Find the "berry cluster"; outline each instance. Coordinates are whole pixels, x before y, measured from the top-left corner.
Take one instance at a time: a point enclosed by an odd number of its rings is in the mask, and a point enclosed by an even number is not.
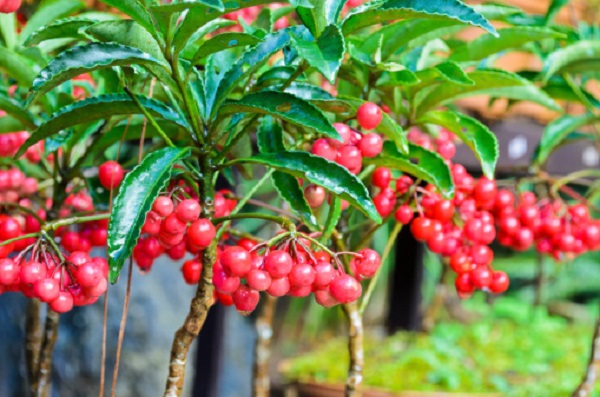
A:
[[[6,13],[6,14],[15,12],[16,11],[20,8],[22,0],[0,0],[0,13]]]
[[[107,261],[102,258],[90,258],[85,252],[74,252],[61,264],[54,254],[35,252],[36,246],[29,260],[22,260],[21,255],[14,259],[6,258],[0,260],[0,294],[4,292],[21,292],[29,298],[36,298],[43,302],[48,303],[50,308],[59,313],[69,312],[74,306],[83,306],[95,303],[106,290],[108,285],[107,279],[109,270]]]
[[[36,178],[27,177],[19,168],[9,168],[11,169],[4,170],[0,169],[0,202],[17,203],[21,198],[30,196],[37,192],[38,188],[38,184]]]
[[[0,157],[13,157],[26,140],[29,138],[30,134],[25,131],[1,134],[0,135]],[[36,163],[40,161],[44,152],[44,142],[43,140],[28,148],[25,154],[25,158],[32,163]]]
[[[279,297],[287,295],[295,297],[305,297],[313,293],[317,302],[327,308],[338,304],[356,301],[362,293],[361,280],[372,277],[380,266],[381,260],[376,251],[365,249],[353,255],[350,266],[354,276],[345,273],[337,260],[324,251],[312,251],[309,242],[301,238],[297,244],[288,240],[274,250],[266,249],[259,253],[263,246],[247,239],[240,240],[237,245],[219,249],[217,260],[214,266],[213,281],[218,299],[223,303],[232,302],[240,313],[246,315],[256,309],[262,291],[274,297]],[[202,263],[197,259],[184,262],[182,271],[187,284],[195,284],[199,282],[202,270]]]
[[[498,242],[503,245],[519,251],[524,251],[534,246],[538,252],[550,255],[557,260],[571,259],[585,252],[600,249],[600,221],[591,219],[588,207],[583,204],[566,205],[562,200],[540,200],[531,192],[524,192],[519,195],[517,200],[512,191],[502,189],[497,193],[494,209],[498,231]]]
[[[174,196],[159,196],[155,201],[142,229],[144,236],[140,238],[133,252],[133,256],[139,268],[143,271],[150,271],[155,259],[164,253],[174,260],[181,260],[187,253],[196,254],[208,247],[216,235],[216,230],[210,219],[200,218],[201,206],[196,198],[181,198]],[[215,217],[220,217],[228,215],[235,208],[237,201],[226,197],[229,192],[221,191],[216,194],[214,203]]]

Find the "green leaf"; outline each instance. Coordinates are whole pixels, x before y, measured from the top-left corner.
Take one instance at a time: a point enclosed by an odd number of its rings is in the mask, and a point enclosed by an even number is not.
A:
[[[8,114],[13,116],[21,122],[26,128],[31,130],[36,128],[36,123],[34,118],[32,114],[22,107],[22,105],[17,101],[2,94],[0,94],[0,109]]]
[[[576,116],[568,115],[564,115],[548,124],[542,135],[537,154],[534,159],[535,164],[540,165],[546,162],[555,149],[559,147],[570,134],[580,128],[591,124],[600,122],[600,116],[592,114],[585,114]]]
[[[335,25],[329,25],[322,33],[316,41],[306,40],[293,35],[293,43],[300,56],[319,71],[329,81],[334,84],[339,69],[345,52],[345,45],[343,37],[339,28]]]
[[[84,8],[84,4],[78,0],[52,0],[48,1],[42,2],[40,6],[27,22],[22,31],[20,36],[22,40],[29,38],[32,34],[41,28],[60,18],[63,18],[74,13]]]
[[[504,97],[509,99],[529,101],[534,102],[553,110],[560,111],[561,109],[546,93],[527,80],[513,73],[499,70],[476,70],[467,75],[475,84],[471,86],[460,85],[450,82],[443,83],[428,91],[422,91],[422,95],[416,99],[417,116],[421,116],[428,110],[463,97],[479,95],[489,95],[493,97]]]
[[[173,167],[176,162],[188,156],[190,152],[189,148],[164,148],[148,154],[140,164],[127,174],[122,182],[111,213],[108,234],[108,256],[110,272],[109,277],[111,283],[115,283],[125,262],[131,255],[134,247],[141,233],[141,229],[154,201],[169,181]]]
[[[380,224],[382,220],[369,196],[369,192],[359,179],[343,167],[335,163],[302,151],[287,151],[285,152],[260,154],[250,158],[237,160],[235,162],[259,164],[287,173],[293,176],[307,180],[311,183],[319,185],[353,205],[374,221]]]
[[[573,71],[577,72],[600,71],[600,40],[584,40],[560,49],[550,54],[545,63],[543,72],[545,82],[554,75],[560,73],[564,73]]]
[[[342,202],[339,197],[335,196],[331,201],[331,202],[327,219],[326,219],[322,234],[319,240],[323,243],[326,244],[333,232],[337,226],[342,215]]]
[[[12,13],[8,14],[0,13],[0,34],[6,47],[11,50],[14,49],[17,42],[18,36],[17,28],[16,13]]]
[[[33,83],[32,89],[32,93],[28,99],[29,104],[38,96],[42,95],[66,81],[81,74],[90,72],[98,69],[119,66],[130,66],[134,64],[145,66],[157,66],[162,69],[160,61],[147,54],[135,48],[109,43],[92,43],[87,45],[75,47],[62,53],[52,60],[40,73]]]
[[[308,83],[298,82],[294,82],[288,86],[284,91],[302,99],[311,101],[314,100],[333,100],[334,98],[330,93],[320,87]],[[281,84],[273,87],[276,88],[281,88]]]
[[[409,143],[409,155],[405,155],[399,152],[392,142],[385,142],[383,150],[379,157],[364,159],[364,163],[396,169],[423,180],[436,186],[444,198],[452,198],[454,195],[454,184],[450,169],[445,160],[438,154],[413,143]]]
[[[346,1],[347,0],[307,0],[307,4],[298,4],[297,12],[306,26],[310,29],[314,36],[320,38],[327,26],[333,25],[337,25],[340,14]]]
[[[151,15],[143,4],[142,4],[137,0],[102,0],[104,3],[117,9],[130,17],[138,23],[150,33],[153,37],[157,38],[158,34],[155,28]]]
[[[252,45],[256,45],[261,40],[251,34],[230,32],[231,33],[223,33],[208,40],[199,47],[192,60],[193,65],[197,63],[202,59],[211,54],[232,48]]]
[[[69,18],[61,19],[41,28],[29,36],[24,43],[25,46],[30,46],[38,44],[44,41],[62,38],[66,38],[81,39],[85,37],[84,35],[80,33],[80,29],[90,26],[97,22],[90,19],[78,17],[73,17]]]
[[[7,48],[0,45],[0,68],[6,70],[9,76],[14,78],[21,86],[31,86],[36,74],[29,60],[13,51],[7,49]]]
[[[450,56],[450,60],[455,62],[478,61],[498,53],[506,50],[519,48],[528,43],[549,39],[565,38],[565,35],[549,28],[543,27],[520,26],[516,27],[511,27],[498,30],[499,36],[495,37],[491,35],[483,35],[456,49],[454,53]]]
[[[496,30],[485,18],[470,7],[458,0],[441,0],[433,1],[411,0],[388,0],[379,7],[374,9],[368,9],[365,11],[351,14],[344,20],[342,29],[345,36],[365,27],[394,20],[423,18],[439,20],[455,20],[467,24],[480,27],[493,34],[496,34]]]
[[[252,93],[245,96],[240,101],[229,101],[222,105],[218,115],[221,117],[242,112],[265,114],[273,116],[302,127],[306,129],[314,131],[331,138],[341,140],[337,131],[319,109],[310,103],[291,94],[274,91],[260,91],[262,92]]]
[[[245,1],[239,0],[231,0],[226,3],[223,10],[219,10],[212,6],[206,5],[199,2],[190,2],[178,3],[152,8],[158,12],[181,12],[188,10],[186,15],[176,32],[173,41],[173,53],[176,55],[185,47],[188,41],[194,34],[199,29],[209,22],[224,15],[244,8],[273,3],[279,0],[249,0]]]
[[[27,128],[19,120],[12,116],[8,115],[0,118],[0,134],[14,132],[19,132],[24,130]]]
[[[124,123],[112,128],[100,136],[97,140],[93,142],[89,149],[95,153],[99,153],[102,152],[112,145],[122,140],[125,141],[139,141],[145,126],[145,136],[148,138],[159,136],[157,131],[151,123],[144,124],[140,122],[139,123],[133,124]],[[164,132],[174,141],[185,138],[181,132],[178,135],[178,129],[176,125],[159,120],[156,121]]]
[[[117,94],[108,94],[97,97],[89,98],[76,102],[61,109],[44,122],[27,140],[21,147],[15,157],[20,157],[30,146],[55,134],[67,128],[80,124],[110,118],[114,116],[123,115],[140,114],[141,112],[137,105],[127,95]],[[160,102],[150,98],[137,96],[141,103],[149,112],[186,129],[190,131],[190,126],[177,112]]]
[[[552,22],[561,9],[569,3],[569,0],[552,0],[548,8],[548,10],[545,17],[545,23],[548,24],[552,23]]]
[[[261,125],[257,133],[257,145],[260,153],[271,153],[282,152],[286,150],[283,140],[283,131],[280,125],[276,122],[272,116],[264,116],[261,121]]]
[[[448,60],[433,67],[438,72],[440,76],[449,81],[457,84],[468,85],[473,85],[475,84],[472,79],[470,79],[467,73],[457,64]]]
[[[165,65],[168,65],[159,44],[150,33],[134,20],[116,20],[112,21],[105,21],[99,22],[85,29],[85,33],[95,39],[101,42],[110,42],[139,49],[141,51],[150,55]]]
[[[263,65],[271,56],[284,48],[290,42],[291,38],[290,34],[299,35],[307,29],[302,26],[293,26],[265,36],[259,44],[245,52],[241,58],[229,69],[220,82],[216,93],[214,105],[211,111],[211,116],[217,111],[219,106],[239,83],[243,79]]]
[[[458,136],[474,153],[481,163],[484,175],[489,179],[493,179],[496,165],[499,155],[499,147],[497,137],[483,124],[475,119],[459,113],[451,111],[430,111],[423,117],[417,121],[417,124],[434,124],[445,128]]]

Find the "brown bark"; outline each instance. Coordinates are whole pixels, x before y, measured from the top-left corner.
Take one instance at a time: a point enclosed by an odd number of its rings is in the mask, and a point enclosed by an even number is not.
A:
[[[276,304],[276,298],[267,295],[264,301],[261,314],[257,319],[255,325],[257,333],[257,339],[255,349],[254,361],[253,394],[254,397],[269,397],[270,389],[269,367],[271,352],[271,344],[273,332],[272,325],[274,312]]]
[[[596,322],[595,331],[591,348],[591,352],[587,367],[586,372],[582,381],[578,388],[573,392],[572,397],[586,397],[591,396],[598,378],[598,376],[600,369],[600,316]]]
[[[39,366],[37,372],[37,377],[32,385],[33,395],[36,397],[47,397],[51,388],[51,380],[52,358],[53,349],[57,338],[57,333],[59,321],[59,314],[53,311],[48,309],[44,332],[44,337],[39,356]]]
[[[350,363],[345,388],[345,397],[362,397],[363,372],[364,364],[364,337],[363,320],[358,309],[358,304],[355,302],[344,305],[344,311],[348,319],[349,331],[349,341],[348,345],[350,358]]]
[[[26,324],[25,328],[26,332],[26,359],[29,383],[30,385],[34,384],[37,376],[37,373],[42,340],[42,333],[40,315],[41,305],[39,300],[31,299],[28,303],[26,318]]]
[[[191,302],[190,309],[183,326],[176,332],[171,351],[171,356],[169,368],[169,374],[167,379],[164,397],[180,397],[183,389],[187,359],[187,354],[193,341],[199,334],[203,326],[210,308],[214,303],[212,278],[213,274],[213,264],[215,260],[216,248],[216,242],[215,242],[203,253],[203,266],[202,277],[200,281],[195,295]]]

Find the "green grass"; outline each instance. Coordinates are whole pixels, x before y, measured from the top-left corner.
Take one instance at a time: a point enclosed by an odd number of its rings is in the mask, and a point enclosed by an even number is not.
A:
[[[580,380],[584,371],[593,332],[593,324],[570,324],[560,318],[549,316],[544,309],[537,309],[513,298],[500,298],[490,307],[479,300],[466,301],[466,308],[482,313],[482,318],[475,323],[468,325],[448,322],[437,325],[431,335],[400,333],[384,340],[366,339],[365,385],[393,391],[413,390],[420,391],[475,392],[499,392],[508,397],[568,397]],[[284,375],[290,380],[307,380],[329,383],[344,383],[348,358],[345,339],[340,338],[325,343],[314,352],[294,358],[285,366]],[[599,387],[593,396],[600,396]]]

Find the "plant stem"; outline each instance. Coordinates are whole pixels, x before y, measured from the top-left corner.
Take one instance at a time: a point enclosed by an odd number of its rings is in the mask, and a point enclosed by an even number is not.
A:
[[[34,385],[37,373],[42,340],[42,333],[40,317],[41,305],[40,301],[36,299],[30,299],[28,303],[26,317],[26,360],[27,364],[28,378],[30,385]],[[32,387],[32,393],[34,391]]]
[[[102,220],[106,220],[110,218],[110,213],[105,213],[96,215],[75,217],[60,220],[48,223],[43,227],[43,231],[52,231],[56,230],[61,227],[66,226]]]
[[[39,237],[39,233],[31,233],[29,234],[21,235],[21,236],[11,239],[0,242],[0,247],[22,240],[30,238],[35,238]]]
[[[52,353],[57,337],[57,332],[59,320],[59,314],[49,309],[48,309],[45,326],[43,344],[42,342],[39,358],[39,366],[37,372],[38,374],[33,386],[34,393],[33,395],[37,397],[47,397],[48,391],[51,386]]]
[[[257,338],[254,355],[253,388],[253,397],[269,397],[270,393],[270,388],[269,365],[271,353],[271,343],[273,332],[272,326],[274,313],[276,304],[276,298],[266,295],[262,308],[261,314],[256,320],[255,326],[257,333]]]
[[[573,392],[572,397],[587,397],[591,396],[598,378],[598,374],[600,370],[600,315],[595,326],[594,336],[592,342],[590,357],[584,377],[581,383],[575,391]]]
[[[122,315],[119,330],[115,364],[113,372],[113,376],[111,390],[111,397],[115,397],[118,377],[119,368],[121,353],[128,313],[131,291],[132,276],[133,264],[133,259],[134,258],[130,257],[129,263],[127,283]]]
[[[378,280],[382,272],[385,263],[394,245],[398,235],[402,229],[403,224],[398,222],[390,234],[388,240],[381,257],[381,265],[373,277],[369,282],[367,290],[363,296],[360,307],[360,311],[361,315],[364,313],[370,301],[372,295],[374,291]]]
[[[347,316],[349,328],[349,336],[348,347],[350,358],[349,368],[345,388],[345,397],[361,397],[362,393],[361,389],[363,380],[364,354],[364,337],[363,320],[358,308],[357,302],[343,305],[344,312]]]
[[[40,224],[44,224],[44,220],[33,210],[29,208],[25,207],[22,206],[16,203],[4,202],[0,202],[0,207],[4,207],[13,208],[21,212],[23,212],[35,218]]]

